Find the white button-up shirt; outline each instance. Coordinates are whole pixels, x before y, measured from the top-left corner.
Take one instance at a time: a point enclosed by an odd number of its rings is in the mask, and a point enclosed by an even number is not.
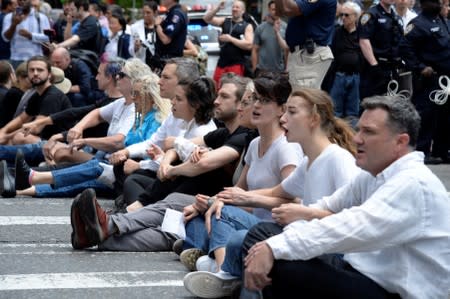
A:
[[[350,183],[336,191],[333,195],[324,198],[312,206],[332,211],[336,213],[320,220],[316,219],[309,222],[297,221],[285,227],[284,232],[267,240],[276,259],[297,260],[305,260],[329,253],[344,253],[344,259],[360,272],[373,280],[388,291],[399,294],[403,298],[447,298],[450,284],[450,201],[446,190],[442,183],[423,163],[423,153],[412,152],[397,160],[375,177],[364,171]]]

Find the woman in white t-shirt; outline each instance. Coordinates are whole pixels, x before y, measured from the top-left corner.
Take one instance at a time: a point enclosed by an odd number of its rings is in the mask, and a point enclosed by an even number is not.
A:
[[[281,120],[286,131],[287,141],[301,144],[306,157],[288,178],[273,188],[244,192],[230,190],[219,197],[221,203],[239,206],[253,206],[255,202],[274,207],[277,203],[282,205],[272,209],[272,219],[281,225],[285,225],[300,218],[304,218],[305,204],[313,203],[322,197],[329,195],[348,182],[360,172],[355,163],[354,156],[356,150],[352,140],[354,133],[348,124],[334,116],[332,102],[328,94],[322,90],[304,88],[291,94],[286,105],[286,111]],[[201,297],[212,291],[212,285],[228,285],[241,279],[242,275],[242,244],[246,231],[240,231],[231,238],[226,247],[226,257],[218,273],[203,271],[194,272],[186,275],[184,281],[185,287],[195,295]],[[230,288],[217,288],[212,292],[225,296],[230,295]],[[303,204],[285,201],[298,198]]]
[[[256,126],[260,136],[252,140],[245,156],[245,164],[238,182],[232,189],[241,192],[275,186],[288,176],[297,166],[303,158],[303,153],[300,146],[295,143],[288,143],[279,119],[284,114],[284,105],[290,93],[290,86],[286,75],[272,74],[254,79],[255,91],[252,97],[253,103],[252,124]],[[229,205],[225,206],[221,201],[216,201],[204,215],[206,228],[209,233],[209,242],[208,255],[214,257],[219,268],[225,258],[225,246],[229,238],[235,231],[249,228],[258,222],[271,218],[270,206],[257,203],[249,205],[247,211],[238,207]],[[196,250],[190,250],[180,254],[181,261],[191,261],[191,258],[184,259],[192,252]],[[225,188],[224,193],[228,193],[229,188]],[[222,197],[222,192],[216,196]],[[189,269],[194,267],[187,264]]]

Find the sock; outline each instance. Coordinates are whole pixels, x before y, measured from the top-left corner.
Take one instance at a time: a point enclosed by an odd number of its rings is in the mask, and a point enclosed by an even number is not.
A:
[[[32,181],[33,175],[34,177],[35,171],[31,169],[30,168],[30,172],[28,177],[28,181],[31,186],[33,185]]]

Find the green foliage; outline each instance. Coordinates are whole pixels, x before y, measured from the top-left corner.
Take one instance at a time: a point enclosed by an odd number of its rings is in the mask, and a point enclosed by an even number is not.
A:
[[[133,0],[117,0],[114,2],[123,8],[127,9],[128,8],[132,8],[133,6]],[[143,3],[143,0],[135,0],[135,8],[141,8]],[[128,11],[127,13],[129,13]]]

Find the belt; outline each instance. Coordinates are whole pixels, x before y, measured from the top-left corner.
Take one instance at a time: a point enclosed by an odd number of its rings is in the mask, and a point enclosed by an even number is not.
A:
[[[293,52],[305,49],[305,45],[297,45],[293,47],[290,47],[290,52],[293,53]],[[315,47],[322,46],[323,46],[325,45],[321,45],[314,42]]]

